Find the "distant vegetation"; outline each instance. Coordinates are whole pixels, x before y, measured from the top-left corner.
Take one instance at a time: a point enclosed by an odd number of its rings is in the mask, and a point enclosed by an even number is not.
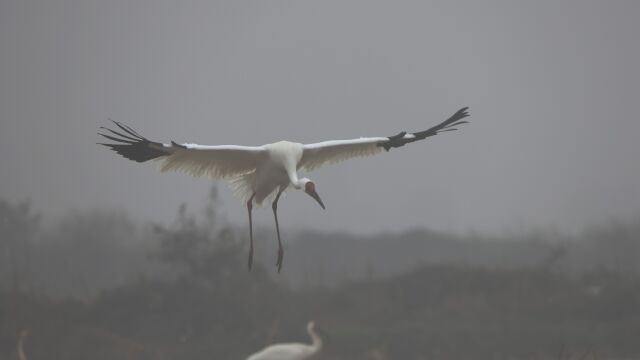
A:
[[[123,213],[101,210],[71,214],[56,224],[45,226],[28,205],[0,201],[0,359],[18,359],[17,344],[21,331],[29,330],[23,346],[29,359],[241,359],[271,342],[308,341],[303,327],[308,320],[316,319],[327,346],[321,359],[351,360],[366,359],[576,359],[639,358],[640,349],[640,224],[611,224],[592,228],[576,237],[540,232],[493,238],[478,235],[458,236],[423,230],[361,238],[349,235],[303,232],[287,247],[283,274],[277,275],[273,263],[246,271],[246,229],[235,230],[218,221],[215,189],[209,206],[196,216],[180,206],[175,222],[168,225],[136,224]]]

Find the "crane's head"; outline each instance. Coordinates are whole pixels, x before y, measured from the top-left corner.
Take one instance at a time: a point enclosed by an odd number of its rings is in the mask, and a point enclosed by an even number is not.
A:
[[[302,189],[310,196],[317,201],[322,208],[325,209],[325,207],[320,197],[317,193],[315,189],[315,185],[314,182],[307,178],[304,178],[300,180],[300,181],[302,185]]]
[[[315,321],[311,320],[313,321],[309,321],[307,325],[307,331],[309,332],[313,332],[315,329]]]

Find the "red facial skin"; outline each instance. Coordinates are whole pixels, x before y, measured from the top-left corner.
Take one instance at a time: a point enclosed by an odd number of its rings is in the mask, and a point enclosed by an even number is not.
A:
[[[310,181],[305,184],[305,192],[317,201],[320,206],[324,209],[325,209],[325,207],[322,201],[319,196],[316,192],[315,188],[315,184]]]
[[[305,192],[310,193],[314,193],[315,191],[315,184],[312,182],[310,181],[305,184]]]

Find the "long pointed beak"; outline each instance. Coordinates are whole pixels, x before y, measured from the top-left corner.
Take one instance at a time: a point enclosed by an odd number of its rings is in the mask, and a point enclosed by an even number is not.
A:
[[[323,210],[326,209],[325,206],[322,201],[320,197],[315,190],[311,192],[307,192],[310,196],[316,200],[323,209]]]

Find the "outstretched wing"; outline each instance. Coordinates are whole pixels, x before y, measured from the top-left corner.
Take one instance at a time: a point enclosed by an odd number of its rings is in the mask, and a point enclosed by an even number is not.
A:
[[[126,158],[138,162],[145,162],[151,160],[161,161],[160,170],[164,172],[169,171],[179,171],[195,176],[207,176],[213,178],[227,178],[247,173],[255,170],[258,164],[265,155],[266,151],[263,147],[256,147],[229,145],[211,146],[205,146],[194,144],[178,144],[174,142],[166,144],[149,140],[128,126],[113,120],[119,131],[101,127],[108,134],[100,133],[98,134],[114,143],[100,143]]]
[[[311,144],[305,144],[303,147],[303,155],[298,166],[303,169],[309,171],[313,170],[321,166],[346,160],[355,157],[369,156],[382,152],[383,149],[388,151],[392,148],[400,147],[412,142],[424,139],[442,132],[457,130],[455,126],[469,122],[461,120],[469,116],[467,106],[458,111],[445,121],[431,128],[424,131],[413,133],[402,132],[396,135],[388,137],[373,137],[348,140],[337,140],[327,141]]]
[[[314,170],[324,165],[340,162],[355,157],[361,157],[373,155],[383,151],[383,148],[377,145],[389,140],[385,137],[372,137],[370,138],[363,138],[347,140],[335,140],[303,145],[303,154],[298,167],[308,171]]]

